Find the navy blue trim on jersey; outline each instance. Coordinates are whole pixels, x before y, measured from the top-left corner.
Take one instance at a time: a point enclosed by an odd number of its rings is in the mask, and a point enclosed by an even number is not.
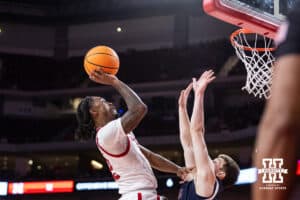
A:
[[[181,186],[179,193],[178,200],[207,200],[211,199],[216,200],[216,195],[220,193],[223,189],[223,188],[222,184],[220,180],[216,179],[215,186],[214,184],[214,189],[212,195],[209,197],[203,197],[197,194],[196,191],[194,181],[186,182]]]

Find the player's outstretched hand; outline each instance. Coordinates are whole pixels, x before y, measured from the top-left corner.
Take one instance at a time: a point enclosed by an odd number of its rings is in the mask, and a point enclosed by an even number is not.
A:
[[[187,102],[188,97],[193,86],[193,85],[191,82],[185,89],[181,91],[178,101],[178,103],[179,107],[186,108]]]
[[[105,73],[100,69],[95,69],[97,70],[94,70],[91,74],[89,78],[93,81],[97,83],[98,83],[106,85],[112,85],[119,79],[114,75],[113,75]]]
[[[181,178],[182,181],[186,181],[188,177],[188,174],[192,172],[192,170],[196,167],[180,167],[177,172],[176,175],[180,178]]]
[[[212,70],[208,70],[203,73],[202,74],[198,80],[195,79],[197,78],[193,78],[193,87],[194,93],[199,95],[204,94],[204,93],[206,89],[208,84],[213,81],[216,77],[214,75],[214,71]]]

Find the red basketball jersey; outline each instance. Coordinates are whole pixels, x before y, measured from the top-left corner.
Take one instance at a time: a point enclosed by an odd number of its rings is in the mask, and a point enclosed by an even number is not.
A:
[[[96,136],[96,140],[97,146],[100,151],[106,160],[112,175],[119,187],[119,193],[122,194],[134,191],[149,189],[155,190],[157,187],[157,182],[149,162],[145,157],[139,148],[137,140],[132,132],[126,135],[121,124],[121,119],[119,118],[110,122],[99,130],[98,131]]]

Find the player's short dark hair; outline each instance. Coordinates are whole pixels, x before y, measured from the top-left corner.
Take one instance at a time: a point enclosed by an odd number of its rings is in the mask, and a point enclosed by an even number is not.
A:
[[[89,110],[90,110],[90,107],[93,100],[92,97],[88,96],[83,99],[82,99],[77,108],[76,118],[77,118],[78,123],[78,127],[76,131],[75,136],[77,139],[84,140],[91,139],[95,134],[96,133],[95,126],[94,122]]]
[[[221,154],[217,157],[220,158],[224,159],[225,163],[222,168],[222,169],[225,173],[226,174],[224,179],[222,181],[224,187],[227,187],[232,185],[236,182],[240,172],[240,169],[237,163],[229,156],[225,154]]]

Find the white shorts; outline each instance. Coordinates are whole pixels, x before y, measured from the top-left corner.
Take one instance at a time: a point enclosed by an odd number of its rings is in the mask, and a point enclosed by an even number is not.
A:
[[[160,195],[159,196],[155,190],[138,190],[140,191],[135,191],[124,194],[123,194],[119,200],[163,200]]]

